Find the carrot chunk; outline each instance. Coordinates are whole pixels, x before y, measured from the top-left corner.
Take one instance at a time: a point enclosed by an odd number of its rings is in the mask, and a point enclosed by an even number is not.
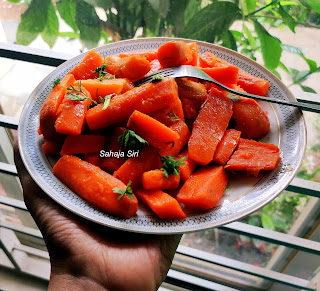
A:
[[[178,90],[179,98],[184,98],[198,101],[202,103],[207,99],[207,91],[203,84],[190,80],[186,78],[178,78],[177,77],[176,82],[178,86]]]
[[[114,65],[115,67],[115,73],[114,73],[117,78],[127,78],[131,80],[137,80],[143,77],[150,69],[150,62],[144,57],[139,57],[135,55],[127,57],[121,59]]]
[[[93,79],[99,76],[98,74],[94,72],[96,68],[101,66],[104,62],[102,58],[99,54],[92,50],[88,52],[88,53],[84,58],[70,73],[73,74],[76,80]]]
[[[122,79],[124,80],[124,83],[123,88],[121,92],[122,93],[124,93],[134,88],[134,83],[130,80],[127,78]]]
[[[187,43],[188,47],[189,46],[192,53],[192,59],[187,62],[187,65],[197,66],[198,64],[198,46],[196,42],[191,42],[193,43]]]
[[[166,219],[170,220],[177,219],[183,219],[187,217],[181,208],[177,200],[168,194],[160,190],[146,190],[140,189],[136,191],[137,198],[149,206],[155,214],[159,216],[162,219]]]
[[[237,85],[238,85],[243,88],[246,92],[253,94],[262,96],[266,96],[267,93],[270,86],[270,84],[268,81],[258,77],[252,76],[243,72],[240,71],[238,74],[238,78]]]
[[[59,154],[60,151],[63,143],[64,142],[60,139],[56,139],[51,141],[49,140],[45,141],[43,145],[42,143],[42,148],[45,154],[45,155],[52,156]]]
[[[238,80],[238,76],[239,68],[238,68],[234,66],[231,65],[227,66],[215,67],[205,68],[199,67],[199,69],[200,69],[206,73],[211,77],[217,81],[226,84],[236,84]]]
[[[83,160],[88,162],[96,166],[100,167],[101,162],[101,158],[99,153],[88,153],[83,155]]]
[[[210,52],[206,52],[200,56],[199,59],[199,63],[200,67],[223,67],[231,65],[217,56]]]
[[[189,178],[191,176],[195,169],[197,164],[188,157],[188,149],[186,148],[182,153],[177,156],[177,160],[178,159],[186,157],[188,158],[179,166],[180,174],[180,179],[182,183],[185,183]]]
[[[200,210],[204,210],[213,208],[221,199],[226,187],[228,182],[228,178],[224,169],[223,166],[209,166],[199,170],[191,175],[191,176],[185,183],[180,190],[177,196],[177,200],[184,205],[193,209]]]
[[[209,94],[208,100],[201,109],[193,125],[192,133],[188,143],[189,158],[202,165],[207,165],[212,161],[215,150],[225,131],[226,130],[232,115],[232,101],[219,91],[213,88],[212,88]]]
[[[126,185],[116,178],[105,172],[98,167],[93,165],[74,156],[64,155],[66,156],[61,157],[53,168],[53,172],[56,177],[74,192],[89,203],[103,210],[120,217],[129,218],[136,214],[138,202],[134,194],[132,194],[130,198],[128,195],[124,195],[119,199],[119,194],[114,192],[114,187],[124,191],[126,190]]]
[[[143,173],[142,178],[142,182],[143,188],[147,190],[158,189],[163,189],[161,190],[170,189],[175,189],[179,186],[180,180],[180,175],[170,175],[167,177],[165,177],[162,170],[158,169],[154,170],[151,170]]]
[[[190,48],[185,42],[181,41],[170,41],[158,47],[158,58],[160,62],[162,67],[164,68],[182,65],[188,64],[193,58],[192,52]]]
[[[104,61],[105,65],[106,63],[106,67],[105,71],[110,74],[115,75],[116,67],[116,63],[122,59],[118,56],[107,56]]]
[[[144,57],[149,61],[151,61],[157,59],[157,49],[152,49],[154,50],[144,51],[136,52],[132,52],[120,53],[119,56],[121,58],[129,57],[130,56],[135,56]]]
[[[234,129],[228,129],[230,130],[226,130],[221,140],[218,144],[214,154],[213,161],[219,164],[224,165],[226,164],[236,147],[238,143],[240,138],[241,132]]]
[[[105,136],[91,135],[70,135],[68,136],[67,136],[60,152],[61,156],[66,155],[80,154],[93,153],[99,153],[99,152],[102,148],[105,140]]]

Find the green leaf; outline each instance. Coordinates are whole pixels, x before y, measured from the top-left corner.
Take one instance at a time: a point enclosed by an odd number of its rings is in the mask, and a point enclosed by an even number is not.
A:
[[[260,226],[261,225],[260,220],[257,216],[250,216],[248,220],[248,224],[256,226]]]
[[[227,30],[222,36],[222,46],[229,48],[235,51],[237,51],[237,44],[235,39],[233,35],[230,30]]]
[[[48,12],[47,21],[44,31],[41,34],[42,37],[44,41],[48,44],[51,49],[55,43],[59,33],[59,22],[58,18],[56,14],[55,8],[52,2],[51,1],[48,8]]]
[[[177,1],[175,0],[171,0],[170,3],[170,8],[167,17],[168,24],[172,25],[174,35],[179,35],[182,31],[185,25],[184,19],[185,20],[184,14],[186,7],[188,3],[188,0],[181,0]]]
[[[185,19],[185,23],[187,23],[191,20],[194,15],[200,11],[200,5],[198,0],[190,0],[188,4],[185,9],[184,16]]]
[[[44,30],[47,22],[47,15],[49,4],[52,2],[49,0],[32,0],[28,8],[21,16],[21,21],[18,27],[16,38],[17,38],[17,43],[23,45],[29,45],[38,35],[40,33]]]
[[[92,48],[92,47],[96,46],[100,38],[101,33],[100,32],[100,21],[93,6],[83,1],[78,1],[76,7],[76,22],[78,27],[80,31],[80,38],[88,48]]]
[[[261,220],[263,228],[270,229],[270,230],[274,230],[275,228],[272,220],[270,216],[265,214],[262,214],[261,216]]]
[[[127,195],[130,199],[134,199],[133,192],[132,188],[130,186],[132,182],[130,181],[132,180],[130,180],[127,185],[125,190],[121,190],[117,187],[116,187],[112,189],[114,193],[119,194],[119,197],[116,199],[119,200],[125,195]]]
[[[309,71],[303,70],[305,71],[301,71],[294,69],[290,69],[290,70],[294,84],[299,84],[305,81],[310,75]]]
[[[240,11],[237,5],[230,2],[222,1],[220,2],[215,2],[209,5],[202,9],[196,14],[192,18],[187,24],[184,29],[181,35],[182,37],[195,39],[213,42],[216,36],[221,35],[226,31],[227,31],[233,22],[241,17]]]
[[[100,7],[106,10],[106,9],[110,9],[110,8],[114,7],[114,4],[112,0],[83,0],[86,2],[91,5],[95,7]]]
[[[256,7],[257,1],[258,0],[244,0],[244,10],[245,14],[248,14],[254,12]]]
[[[319,0],[300,0],[301,3],[308,8],[310,8],[315,11],[315,12],[320,13],[320,4]]]
[[[275,69],[279,66],[280,59],[282,53],[281,42],[278,38],[274,37],[267,32],[267,31],[259,22],[255,21],[254,24],[255,30],[259,38],[261,45],[261,49],[264,62],[265,66],[270,70]]]
[[[161,169],[163,171],[163,175],[167,178],[170,176],[168,175],[178,175],[180,174],[180,170],[179,169],[180,165],[184,165],[185,164],[184,162],[188,157],[189,156],[182,157],[178,159],[177,159],[173,156],[162,156],[161,159],[163,166]]]
[[[287,229],[288,227],[288,226],[284,220],[278,215],[274,213],[272,216],[272,218],[274,225],[277,230],[283,231]]]
[[[301,87],[303,91],[311,93],[316,93],[314,94],[318,93],[313,89],[311,87],[305,86],[304,86],[300,84],[300,88]]]
[[[121,145],[121,150],[125,151],[132,150],[139,150],[143,148],[143,146],[148,144],[146,140],[145,140],[134,132],[135,131],[129,130],[125,130],[121,136],[119,136],[118,140]]]
[[[287,74],[291,75],[291,74],[288,68],[280,61],[279,64],[279,68],[280,68],[286,72]]]
[[[143,12],[143,16],[146,26],[154,35],[158,35],[159,33],[160,18],[158,13],[147,3],[145,4],[148,4],[144,6]]]
[[[166,18],[167,15],[169,11],[170,5],[170,1],[168,0],[148,0],[148,1],[153,9],[158,13],[161,17]]]
[[[293,33],[295,33],[295,30],[296,24],[292,22],[296,21],[295,20],[291,15],[287,13],[283,7],[279,4],[279,13],[283,19],[284,19],[284,23],[288,26]],[[288,22],[285,21],[286,20],[288,20]]]
[[[255,50],[257,48],[256,43],[256,41],[248,27],[244,24],[243,25],[243,29],[245,36],[246,36],[249,43],[251,47],[251,49]]]
[[[18,3],[23,1],[21,0],[6,0],[9,2],[14,3]]]
[[[76,22],[76,3],[72,0],[60,0],[60,1],[56,3],[56,6],[60,15],[61,18],[76,32],[78,29]]]

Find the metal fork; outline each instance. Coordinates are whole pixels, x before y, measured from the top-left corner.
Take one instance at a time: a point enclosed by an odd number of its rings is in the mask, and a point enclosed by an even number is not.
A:
[[[160,70],[149,75],[144,78],[137,81],[134,85],[137,87],[142,85],[148,83],[156,81],[155,76],[159,75],[161,77],[170,77],[174,78],[189,77],[197,78],[198,79],[208,81],[233,94],[235,94],[229,97],[234,97],[234,95],[237,95],[258,100],[263,101],[270,102],[278,104],[292,106],[300,108],[302,110],[320,113],[320,105],[303,102],[291,101],[283,100],[270,97],[265,97],[235,90],[228,87],[213,79],[207,74],[201,70],[195,67],[187,65],[182,65],[182,66],[166,68],[167,69]]]

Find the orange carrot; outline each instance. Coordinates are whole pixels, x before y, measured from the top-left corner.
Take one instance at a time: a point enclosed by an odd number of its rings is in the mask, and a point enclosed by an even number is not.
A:
[[[150,64],[148,60],[144,57],[139,57],[134,55],[132,56],[126,57],[121,59],[117,62],[115,64],[115,76],[118,78],[127,78],[131,80],[137,80],[143,77],[150,69]]]
[[[70,135],[68,136],[67,136],[62,148],[61,153],[60,151],[61,156],[66,155],[80,154],[93,153],[99,153],[99,152],[102,148],[105,140],[105,136],[91,135]]]
[[[96,68],[101,66],[104,62],[102,58],[99,54],[92,50],[88,52],[88,53],[84,58],[81,63],[80,63],[69,73],[73,74],[76,80],[93,79],[99,76],[98,74],[94,72]]]
[[[166,219],[170,220],[177,219],[184,219],[186,216],[182,210],[177,200],[166,193],[160,190],[146,190],[140,189],[136,191],[137,198],[149,206],[155,214],[159,216],[162,219]]]
[[[89,154],[84,154],[83,156],[83,160],[88,162],[96,166],[100,167],[101,162],[101,158],[99,153],[87,153]]]
[[[161,190],[170,189],[175,189],[179,186],[180,180],[180,174],[178,175],[170,175],[166,178],[164,175],[162,170],[158,169],[154,170],[151,170],[143,173],[142,178],[142,182],[143,188],[147,190],[158,189],[163,189]]]
[[[106,64],[106,68],[105,71],[110,74],[115,75],[116,67],[116,63],[120,60],[122,59],[118,56],[109,56],[105,58],[104,63]]]
[[[172,102],[177,103],[178,95],[176,82],[171,78],[165,78],[164,80],[156,83],[149,83],[133,89],[125,93],[112,98],[108,108],[103,109],[103,103],[88,110],[86,117],[87,123],[90,129],[94,129],[103,128],[115,123],[127,121],[131,114],[136,110],[147,114],[150,112],[169,106]]]
[[[189,46],[192,53],[192,59],[186,64],[188,65],[197,66],[198,64],[198,46],[196,42],[191,42],[193,43],[187,43],[188,47]]]
[[[40,122],[39,131],[43,136],[45,140],[54,140],[58,138],[59,134],[55,130],[55,123],[57,116],[57,112],[66,92],[67,87],[75,82],[75,77],[71,74],[67,74],[63,79],[60,84],[54,87],[44,102],[41,108],[40,113]]]
[[[156,169],[161,167],[161,161],[159,156],[155,150],[151,147],[145,146],[143,150],[139,152],[138,157],[132,157],[128,159],[122,164],[118,170],[113,173],[113,176],[117,178],[125,183],[132,181],[131,186],[133,190],[139,189],[142,184],[142,176],[144,172],[151,170]]]
[[[181,100],[183,110],[185,118],[191,120],[195,120],[200,110],[202,105],[204,102],[199,101],[190,99],[182,98],[180,98]]]
[[[207,91],[205,87],[201,83],[189,80],[186,78],[179,78],[175,80],[178,86],[178,90],[179,98],[184,98],[194,100],[196,100],[202,103],[207,99]]]
[[[54,175],[69,188],[83,199],[97,207],[114,215],[126,218],[134,216],[137,210],[138,202],[134,194],[130,195],[131,197],[124,195],[122,197],[117,193],[115,193],[115,188],[125,191],[127,186],[122,182],[109,174],[105,172],[98,167],[93,165],[74,156],[66,155],[59,159],[53,169]]]
[[[59,138],[52,141],[48,140],[43,143],[45,144],[42,144],[42,148],[45,154],[45,155],[52,156],[59,154],[60,151],[63,143],[63,139]]]
[[[134,83],[130,80],[127,78],[122,79],[124,80],[124,83],[123,88],[121,92],[122,94],[134,88]]]
[[[191,175],[191,176],[185,183],[180,190],[177,196],[177,200],[181,203],[190,208],[198,210],[204,210],[213,208],[221,199],[226,187],[228,182],[228,178],[224,169],[223,166],[208,166],[201,169]]]
[[[231,65],[217,56],[210,52],[206,52],[200,56],[199,59],[199,63],[200,67],[223,67]]]
[[[218,144],[214,154],[213,161],[219,164],[224,165],[226,164],[236,147],[238,143],[240,138],[241,132],[234,129],[228,129],[230,130],[226,130],[221,140]]]
[[[157,59],[157,49],[153,49],[153,50],[146,51],[134,52],[120,53],[119,56],[121,58],[130,57],[128,56],[135,56],[144,57],[149,61],[151,61]]]
[[[209,94],[207,101],[201,109],[193,125],[192,133],[188,143],[189,158],[202,165],[207,165],[213,160],[214,152],[225,131],[226,130],[232,115],[232,101],[219,91],[213,88],[212,88]]]
[[[268,81],[258,77],[252,76],[243,72],[239,72],[237,84],[241,87],[247,92],[253,94],[262,96],[266,96],[268,90],[270,86],[270,84]]]
[[[193,59],[192,52],[190,48],[185,42],[181,41],[170,41],[158,47],[158,58],[160,62],[162,67],[164,68],[182,65],[188,64],[189,61]]]
[[[229,84],[236,84],[238,80],[238,76],[239,68],[229,65],[231,66],[206,68],[199,67],[199,69],[200,69],[206,73],[214,79],[219,82]]]
[[[146,74],[150,74],[158,71],[164,68],[161,65],[161,64],[158,59],[154,59],[156,60],[152,60],[150,63],[150,69],[148,73]]]
[[[188,157],[179,167],[180,173],[180,179],[182,183],[185,183],[189,178],[191,176],[195,169],[197,164]],[[188,156],[188,149],[186,148],[182,153],[177,156],[177,159],[183,158]]]
[[[168,143],[176,141],[180,138],[179,134],[155,119],[147,115],[136,110],[131,115],[127,123],[127,127],[132,130],[144,139],[151,145],[156,145],[159,143]]]

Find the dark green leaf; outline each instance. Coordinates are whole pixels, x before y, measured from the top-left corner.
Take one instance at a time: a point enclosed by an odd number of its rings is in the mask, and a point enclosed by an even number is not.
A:
[[[300,88],[301,87],[303,91],[311,93],[316,93],[314,94],[318,93],[313,89],[311,87],[305,86],[304,86],[300,84]]]
[[[237,51],[237,44],[235,39],[232,33],[228,29],[222,36],[222,46],[229,48],[235,51]]]
[[[167,20],[169,25],[172,25],[174,35],[179,35],[183,29],[185,24],[185,19],[184,14],[186,7],[188,3],[188,0],[171,0],[170,3],[170,8],[167,16]]]
[[[100,38],[100,21],[93,6],[83,1],[78,1],[76,7],[76,22],[78,27],[80,31],[80,38],[88,48],[92,48],[92,47],[96,46]]]
[[[106,10],[106,9],[110,9],[110,8],[114,7],[114,4],[112,0],[83,0],[86,2],[91,5],[95,7],[100,7]]]
[[[280,68],[286,72],[287,74],[291,75],[291,74],[288,68],[281,62],[279,62],[279,68]]]
[[[22,0],[6,0],[9,2],[15,3],[24,2]]]
[[[180,165],[184,165],[185,164],[184,162],[188,157],[189,156],[182,157],[178,159],[177,159],[173,156],[162,156],[161,159],[163,166],[161,169],[163,171],[163,175],[167,178],[170,176],[168,175],[178,175],[180,174],[180,170],[179,169]]]
[[[45,42],[52,48],[55,43],[59,33],[59,22],[58,18],[56,14],[55,8],[52,2],[51,1],[48,8],[48,12],[47,21],[44,31],[41,34],[42,37]]]
[[[285,204],[284,205],[282,211],[282,215],[286,222],[286,223],[291,224],[292,224],[293,220],[293,214],[294,206],[287,203]]]
[[[146,3],[143,10],[143,16],[146,26],[154,35],[158,35],[159,31],[160,19],[159,14],[153,9],[149,3]]]
[[[315,11],[315,12],[320,13],[320,4],[319,0],[300,0],[300,2],[308,8],[310,8]]]
[[[256,226],[260,226],[261,225],[260,220],[257,216],[250,216],[248,220],[248,224]]]
[[[274,37],[267,32],[267,31],[259,22],[255,21],[254,24],[255,30],[260,40],[262,54],[265,66],[269,69],[275,69],[279,66],[280,58],[282,53],[281,42],[278,38]]]
[[[49,0],[32,0],[28,8],[21,16],[21,21],[18,27],[16,38],[17,38],[17,44],[28,45],[44,30],[47,22],[47,15],[49,4],[52,2]]]
[[[238,6],[234,3],[222,1],[223,2],[215,2],[207,6],[194,15],[190,21],[186,25],[181,35],[183,37],[212,42],[216,36],[220,35],[227,30],[235,20],[240,18],[241,16]]]
[[[118,195],[120,196],[116,199],[119,200],[125,195],[127,195],[130,199],[134,199],[133,192],[131,186],[130,186],[132,182],[130,181],[132,180],[130,180],[127,185],[125,190],[120,190],[120,189],[116,187],[112,189],[114,193],[120,194]]]
[[[187,6],[186,7],[184,15],[185,21],[185,23],[188,23],[192,18],[195,14],[199,12],[201,8],[198,0],[190,0]]]
[[[299,84],[305,81],[310,75],[309,71],[301,71],[294,69],[290,69],[290,71],[292,75],[293,82],[296,84]]]
[[[251,47],[251,49],[255,50],[256,48],[256,41],[248,27],[244,24],[243,25],[243,30]]]
[[[255,0],[244,0],[244,10],[245,14],[248,14],[254,12],[256,7],[257,1]]]
[[[76,18],[76,2],[75,4],[74,0],[60,0],[60,1],[56,3],[56,6],[62,19],[76,32],[78,29],[75,18]]]
[[[286,230],[288,227],[288,226],[284,220],[278,215],[277,214],[273,214],[272,217],[273,223],[276,229],[282,231]]]
[[[295,19],[289,14],[285,11],[283,7],[279,4],[279,13],[283,19],[284,19],[285,24],[289,27],[292,32],[295,33],[295,29],[296,25],[294,22],[295,22]],[[288,20],[288,22],[285,21],[286,20]]]
[[[261,220],[263,228],[270,229],[270,230],[274,230],[275,228],[272,220],[270,216],[265,214],[262,214],[261,216]]]
[[[162,16],[160,17],[166,18],[167,15],[169,10],[170,5],[170,1],[168,0],[148,0],[148,1],[153,9],[160,15]]]
[[[132,150],[140,150],[142,149],[144,145],[148,144],[146,140],[145,140],[134,132],[135,131],[129,130],[125,130],[121,136],[119,136],[118,140],[121,145],[121,150],[125,151]]]

